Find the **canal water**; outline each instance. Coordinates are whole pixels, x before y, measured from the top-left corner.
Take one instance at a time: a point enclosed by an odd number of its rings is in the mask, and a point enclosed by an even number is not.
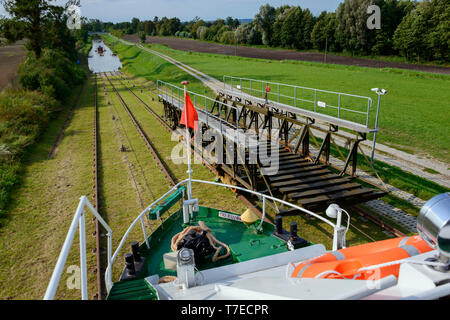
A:
[[[112,50],[107,46],[100,40],[93,40],[92,44],[92,48],[89,54],[88,62],[89,68],[93,73],[110,72],[118,71],[122,66],[120,59],[116,56],[114,56]],[[105,51],[102,57],[96,50],[101,46]]]

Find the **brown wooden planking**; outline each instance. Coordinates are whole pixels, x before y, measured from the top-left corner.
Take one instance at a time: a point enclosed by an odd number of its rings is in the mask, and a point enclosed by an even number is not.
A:
[[[319,195],[325,194],[329,194],[361,188],[361,185],[358,183],[348,183],[346,184],[336,185],[334,186],[316,189],[290,194],[290,198],[294,199],[298,199],[312,197]]]
[[[287,170],[278,170],[278,174],[276,175],[283,175],[295,173],[307,172],[316,170],[323,169],[327,167],[326,165],[312,165],[314,166],[303,167],[299,167]]]
[[[284,164],[302,163],[304,163],[308,162],[308,160],[299,158],[298,158],[296,159],[288,159],[284,160],[278,159],[274,160],[273,163]]]
[[[344,177],[346,178],[341,178],[335,179],[316,182],[315,182],[308,184],[302,184],[289,187],[280,188],[279,191],[282,193],[286,193],[288,194],[303,191],[317,188],[330,186],[342,184],[350,182],[354,178],[350,177]]]
[[[280,163],[279,165],[279,169],[281,170],[285,170],[297,168],[308,167],[312,166],[316,166],[316,164],[312,162],[306,161],[302,163],[294,163],[288,164]]]
[[[256,144],[258,145],[252,145],[247,147],[248,149],[252,149],[253,150],[258,148],[259,146],[260,148],[260,144]],[[282,146],[278,146],[279,151],[280,150],[282,150],[289,151],[287,150]],[[271,144],[269,143],[267,143],[267,146],[271,146]],[[276,145],[275,147],[277,147]]]
[[[359,203],[363,203],[369,201],[381,198],[387,194],[386,192],[372,190],[372,192],[354,197],[350,197],[332,201],[315,203],[316,204],[305,205],[305,207],[311,210],[321,210],[326,209],[330,202],[334,203],[338,203],[342,207],[351,206]]]
[[[300,159],[302,158],[298,155],[294,154],[279,154],[281,153],[278,154],[280,159]]]
[[[318,170],[302,173],[294,174],[290,174],[279,176],[270,176],[268,177],[271,182],[276,182],[284,180],[289,180],[297,178],[304,178],[313,176],[317,176],[324,175],[329,173],[331,172],[327,169],[318,169]]]
[[[304,199],[298,202],[303,206],[316,205],[320,203],[331,201],[336,201],[347,198],[369,194],[375,192],[371,189],[363,188],[359,189],[349,191],[345,191],[328,195],[322,195],[317,197]]]
[[[252,157],[255,157],[257,154],[259,159],[270,159],[272,162],[277,163],[292,162],[296,162],[300,163],[309,162],[307,159],[303,159],[297,156],[289,156],[275,155],[269,154],[271,155],[265,154],[259,154],[254,153],[256,154],[252,154]],[[245,153],[245,159],[249,159],[249,153]]]
[[[307,178],[301,180],[299,179],[294,179],[287,181],[277,182],[271,183],[272,187],[278,188],[283,187],[295,185],[302,185],[309,182],[315,182],[329,180],[339,178],[339,176],[331,173],[326,175]]]
[[[282,148],[278,150],[280,151],[279,152],[280,154],[293,155],[293,153],[283,148]],[[300,156],[299,154],[298,156]]]
[[[301,160],[304,162],[309,160],[307,160],[298,156],[294,154],[295,155],[279,155],[277,156],[276,154],[272,156],[274,161],[278,160],[281,163],[285,161],[294,160],[292,159]],[[263,155],[264,157],[264,154]],[[276,156],[278,157],[275,157]]]

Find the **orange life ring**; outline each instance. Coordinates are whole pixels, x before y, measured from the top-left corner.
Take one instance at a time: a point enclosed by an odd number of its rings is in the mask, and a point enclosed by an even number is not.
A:
[[[296,278],[315,278],[338,279],[376,280],[392,275],[398,277],[399,269],[399,264],[381,267],[375,270],[358,271],[362,268],[395,261],[430,251],[433,249],[419,236],[412,236],[385,240],[356,246],[326,253],[318,257],[304,261],[294,267],[291,277]]]

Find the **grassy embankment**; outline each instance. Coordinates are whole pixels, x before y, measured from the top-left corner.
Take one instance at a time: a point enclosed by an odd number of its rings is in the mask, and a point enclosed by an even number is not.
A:
[[[220,80],[226,75],[258,79],[346,93],[372,97],[376,108],[377,97],[369,89],[376,87],[385,88],[389,93],[382,100],[379,124],[380,128],[380,133],[377,138],[379,142],[395,147],[407,152],[427,156],[431,156],[445,162],[450,162],[450,153],[448,148],[442,147],[450,145],[450,137],[445,134],[446,124],[450,119],[450,91],[448,90],[450,83],[450,75],[440,75],[396,69],[377,69],[369,68],[294,61],[278,61],[189,52],[174,50],[162,45],[151,45],[152,50],[157,50],[212,76]],[[373,125],[375,113],[372,109],[370,121]],[[364,111],[364,104],[360,111]]]
[[[450,65],[449,63],[433,61],[422,61],[421,60],[419,64],[416,60],[411,61],[405,57],[393,55],[355,55],[350,52],[327,52],[327,56],[341,56],[368,59],[380,61],[397,62],[402,63],[406,63],[415,65],[440,66],[449,67]],[[314,53],[325,54],[325,52],[316,49],[300,50],[292,49],[281,47],[274,47],[266,45],[258,45],[242,44],[238,44],[237,47],[245,47],[266,49],[275,50],[290,51],[306,53]],[[194,41],[223,45],[228,46],[235,46],[235,44],[225,44],[214,41],[188,38],[182,38],[183,40]],[[180,37],[169,36],[165,37],[158,36],[155,38],[167,38],[180,39]]]
[[[388,74],[395,78],[391,83],[397,80],[402,82],[397,91],[407,85],[409,81],[413,81],[413,86],[419,83],[425,83],[436,89],[441,85],[446,84],[449,78],[445,76],[437,76],[411,72],[406,72],[408,79],[404,79],[398,74],[399,70],[391,70],[383,71],[365,68],[349,67],[292,62],[282,62],[240,58],[206,54],[186,53],[169,49],[163,46],[151,45],[152,49],[159,50],[210,74],[219,74],[213,67],[217,65],[218,70],[226,68],[232,70],[229,74],[233,74],[233,70],[240,72],[242,76],[249,77],[262,78],[261,74],[267,74],[276,68],[280,69],[280,73],[289,75],[289,79],[295,79],[294,73],[303,70],[301,74],[316,81],[324,72],[330,72],[338,84],[347,84],[357,76],[363,76],[365,83],[370,81],[377,82]],[[376,160],[374,167],[384,182],[411,193],[420,198],[427,200],[437,194],[448,191],[448,189],[404,171],[398,168]],[[156,58],[149,54],[142,52],[137,49],[112,41],[124,56],[125,60],[125,70],[154,82],[159,79],[178,84],[179,77],[172,81],[172,75],[166,73],[160,74],[154,73],[150,60]],[[414,215],[418,215],[418,209],[407,202],[390,195],[384,198],[385,201]],[[371,168],[360,154],[358,161],[361,169],[371,172]],[[381,114],[392,112],[389,108],[389,101],[383,102]],[[407,126],[406,121],[402,120],[402,115],[396,111],[393,117],[402,122],[402,126]],[[395,100],[390,103],[400,103],[413,102],[407,97],[400,97],[399,102]],[[431,93],[416,93],[422,96],[420,101],[424,102]],[[256,75],[248,75],[249,69],[241,67],[243,64],[248,65]],[[130,58],[140,55],[139,63],[135,64]],[[204,87],[194,87],[192,91],[204,92]],[[333,155],[339,157],[337,150],[333,147]],[[389,134],[390,130],[385,128],[384,133]],[[146,71],[142,66],[147,66],[150,71]],[[341,148],[342,153],[346,156],[347,152]],[[241,70],[247,71],[247,75],[243,75]],[[352,73],[351,79],[344,78]],[[357,83],[357,88],[361,88],[361,84]],[[417,131],[416,127],[408,130]],[[319,70],[321,74],[314,76]],[[416,119],[416,123],[420,123],[420,119]],[[413,140],[422,138],[415,136]],[[195,86],[199,82],[194,80]],[[409,141],[402,141],[410,145]],[[449,139],[441,136],[443,140]],[[272,72],[272,77],[277,74]],[[370,72],[367,76],[364,72]],[[278,81],[276,78],[271,81]],[[106,38],[111,41],[111,37]],[[416,131],[416,135],[421,135]],[[215,76],[220,79],[219,75]],[[399,95],[403,92],[399,91]],[[379,137],[383,137],[382,133]]]
[[[90,147],[92,139],[93,95],[93,86],[90,82],[85,87],[71,121],[54,157],[50,159],[48,156],[70,112],[70,108],[64,109],[56,118],[51,121],[39,141],[29,148],[20,173],[20,181],[14,189],[0,229],[0,266],[2,270],[1,277],[0,298],[5,299],[42,299],[77,205],[78,199],[83,194],[90,195],[92,188],[92,151]],[[79,254],[75,245],[71,252],[66,266],[78,265]],[[58,292],[58,297],[77,298],[80,292],[73,291]],[[93,232],[93,223],[88,218],[87,231],[89,235]],[[64,274],[60,287],[65,288],[65,282],[71,274]],[[73,97],[69,100],[68,105],[73,105],[76,93],[80,89],[75,88]],[[89,265],[94,266],[94,255],[88,255]],[[93,249],[93,242],[89,242],[88,253]],[[90,268],[89,279],[93,280],[92,268]]]
[[[0,146],[3,142],[13,155],[3,161],[0,180],[2,195],[0,222],[0,266],[3,271],[0,276],[0,298],[5,299],[42,299],[77,205],[79,196],[84,194],[90,196],[93,184],[92,165],[92,152],[93,112],[93,83],[90,79],[83,85],[72,86],[64,101],[55,101],[40,92],[27,92],[17,95],[13,92],[6,92],[4,96],[14,100],[12,104],[6,104],[7,109],[2,111],[4,115],[12,114],[4,123],[9,129],[0,133]],[[64,290],[67,281],[72,274],[64,274],[57,297],[78,298],[80,293],[73,290]],[[67,266],[78,265],[79,253],[75,247],[70,253]],[[93,272],[95,255],[88,255],[89,267],[89,280],[94,283],[95,276]],[[94,224],[87,219],[87,234],[93,234]],[[87,72],[87,65],[85,57],[80,57],[85,71]],[[94,241],[89,241],[88,252],[93,252]],[[33,97],[41,97],[35,101],[28,105],[29,99]],[[91,284],[90,293],[95,288]],[[14,108],[22,109],[14,112]],[[61,132],[63,139],[59,139]]]
[[[389,92],[387,96],[383,97],[381,108],[379,142],[384,143],[411,153],[429,154],[442,161],[449,161],[449,150],[441,147],[450,144],[449,137],[443,133],[450,118],[449,105],[448,106],[449,91],[443,89],[449,85],[450,77],[445,75],[435,75],[424,73],[391,69],[383,70],[290,61],[273,61],[176,51],[160,45],[152,45],[152,49],[165,53],[175,58],[219,79],[225,74],[295,84],[301,83],[306,86],[324,88],[328,90],[348,92],[348,88],[352,88],[350,93],[370,96],[377,102],[368,89],[375,86],[386,88]],[[437,194],[448,191],[448,189],[384,163],[376,161],[375,168],[384,182],[411,193],[422,199],[427,200]],[[416,215],[419,211],[404,201],[388,195],[385,200],[394,205],[399,205],[403,209]],[[359,156],[360,169],[371,171],[363,156]],[[375,112],[371,111],[370,123],[374,123]],[[311,108],[311,104],[303,104],[302,108]],[[365,119],[354,117],[354,121],[362,121]],[[313,96],[305,96],[309,100],[314,100]],[[423,109],[425,104],[427,108],[425,113]],[[334,155],[339,156],[335,149]],[[348,118],[353,115],[347,113]],[[379,85],[384,82],[388,85]]]
[[[163,79],[169,82],[173,81],[175,84],[179,80],[188,77],[184,75],[179,76],[180,70],[172,69],[174,67],[159,58],[147,53],[140,53],[139,49],[119,44],[117,44],[115,48],[124,63],[124,71],[130,73],[134,79],[143,85],[153,87],[155,79]],[[294,220],[298,221],[303,235],[307,238],[315,242],[331,243],[330,237],[331,232],[328,227],[313,220],[306,220],[301,217],[285,219],[285,227],[288,228],[288,224]],[[387,236],[381,232],[380,228],[372,224],[354,217],[354,222],[360,229],[379,239]],[[141,93],[138,89],[134,92],[142,97],[158,114],[163,114],[162,105],[155,101],[151,101],[156,98],[149,93]],[[354,229],[349,232],[349,241],[354,243],[360,243],[368,240],[363,235]],[[199,197],[204,201],[212,198],[213,202],[218,207],[222,206],[215,200],[222,197],[223,191],[217,194],[213,193],[209,190],[204,190],[207,197]],[[150,134],[159,130],[166,131],[150,116],[147,121],[143,121],[143,124],[151,126],[152,130],[147,132]],[[165,143],[166,145],[169,137],[167,134],[167,138],[159,140],[151,139],[156,141],[157,148],[164,148]],[[160,70],[166,68],[168,72],[164,74],[165,78],[161,78],[154,73],[155,67]],[[145,115],[145,110],[136,109],[137,115],[143,119],[150,115]],[[181,177],[185,176],[185,167],[181,166],[180,171]],[[198,80],[192,79],[191,85],[198,86]],[[214,179],[213,175],[206,172],[205,175],[210,179]],[[169,145],[165,147],[169,151],[173,146]],[[195,176],[199,175],[199,170],[195,170]],[[173,167],[173,163],[169,162],[169,167]],[[177,80],[172,80],[172,76]],[[239,211],[233,208],[233,211]],[[166,66],[162,68],[161,65]]]
[[[139,104],[133,108],[133,113],[138,116],[143,126],[144,131],[150,136],[156,147],[162,154],[169,168],[177,178],[181,178],[186,177],[186,164],[176,165],[171,160],[170,155],[177,142],[170,141],[170,134]],[[245,208],[241,203],[235,201],[229,202],[232,198],[232,194],[228,191],[222,188],[206,187],[199,185],[194,187],[194,195],[200,199],[202,205],[210,206],[242,213]],[[293,221],[298,222],[302,236],[316,243],[324,243],[331,246],[332,229],[327,225],[313,220],[307,220],[302,217],[296,217],[294,218],[286,218],[284,222],[285,228],[289,229],[289,223]],[[379,227],[365,221],[353,214],[352,222],[358,228],[367,233],[376,239],[384,239],[386,236]],[[161,104],[157,102],[154,95],[134,89],[134,92],[152,108],[159,115],[163,115],[163,109]],[[194,177],[200,179],[213,181],[214,175],[207,169],[197,164],[194,168]],[[352,227],[347,236],[348,241],[353,244],[367,242],[369,239]],[[143,79],[133,76],[133,82],[149,86],[151,83]],[[121,91],[126,101],[138,101],[125,90]],[[269,214],[274,218],[274,214],[273,210],[269,210]]]

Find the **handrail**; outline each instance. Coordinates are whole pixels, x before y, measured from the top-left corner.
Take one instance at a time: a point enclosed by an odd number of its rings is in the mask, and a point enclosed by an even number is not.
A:
[[[297,102],[299,101],[308,103],[314,105],[314,112],[316,113],[327,114],[319,111],[323,108],[332,108],[337,110],[337,119],[352,121],[344,118],[341,113],[341,111],[345,111],[361,115],[365,115],[365,123],[357,122],[359,124],[364,125],[369,129],[370,114],[370,110],[373,106],[373,102],[372,98],[364,96],[331,91],[313,88],[292,85],[269,81],[231,76],[223,76],[223,89],[232,91],[236,90],[234,84],[239,85],[239,91],[252,95],[256,93],[255,97],[262,99],[265,99],[265,87],[269,85],[274,87],[278,90],[275,92],[267,92],[267,100],[277,103],[282,103],[279,98],[285,98],[293,101],[292,106],[298,107]],[[344,97],[355,98],[367,102],[359,107],[365,111],[350,109],[343,106],[342,99]],[[319,101],[318,93],[334,96],[337,100],[337,104]],[[309,100],[305,98],[301,98],[299,94],[298,90],[303,90],[312,93],[315,100]],[[291,90],[291,95],[283,94],[279,89],[288,88]],[[276,100],[271,99],[274,95]],[[245,86],[246,82],[249,87]],[[328,96],[326,100],[330,100]],[[318,105],[320,109],[318,110]]]
[[[264,222],[266,209],[266,200],[272,200],[301,211],[314,217],[328,224],[335,229],[338,227],[333,223],[327,219],[313,212],[283,200],[254,191],[250,190],[237,186],[202,180],[192,179],[192,182],[213,185],[238,190],[252,194],[257,196],[263,199],[263,215],[260,220]],[[138,221],[157,204],[177,189],[182,185],[188,183],[189,179],[184,179],[186,180],[181,181],[162,196],[150,205],[140,213],[127,230],[121,240],[118,247],[115,251],[112,257],[111,262],[108,266],[106,270],[111,272],[112,267],[128,236]],[[107,284],[107,288],[108,292],[112,286],[112,283]],[[334,240],[333,244],[337,242]],[[334,251],[337,248],[333,248]]]
[[[78,224],[80,227],[80,252],[81,274],[81,288],[83,301],[87,299],[87,292],[86,253],[84,209],[86,206],[107,230],[108,244],[108,265],[105,272],[105,280],[106,288],[109,293],[113,285],[112,278],[112,268],[117,258],[119,253],[132,230],[139,221],[141,221],[144,234],[144,239],[148,248],[150,248],[147,235],[145,231],[145,226],[143,223],[143,216],[151,210],[157,204],[181,186],[188,183],[190,179],[185,179],[177,184],[141,212],[131,224],[124,234],[116,250],[112,253],[112,230],[93,207],[85,195],[81,199],[73,219],[71,225],[53,273],[44,298],[46,300],[53,299],[71,246]],[[337,225],[325,218],[313,212],[283,200],[254,191],[246,189],[242,187],[214,182],[195,179],[191,182],[213,185],[242,191],[259,197],[263,203],[263,214],[261,220],[260,227],[265,219],[267,199],[299,210],[316,218],[328,224],[336,230]],[[333,241],[333,250],[335,250],[335,245],[336,241]],[[335,238],[338,233],[335,232]]]
[[[229,126],[234,129],[238,129],[239,127],[240,115],[238,107],[213,99],[204,95],[199,94],[195,92],[187,90],[187,93],[191,96],[191,100],[193,100],[194,105],[197,111],[205,114],[206,118],[206,124],[209,125],[209,118],[219,121],[220,129],[222,134],[223,127],[223,123],[225,123]],[[157,80],[157,90],[158,96],[166,95],[165,96],[168,102],[172,102],[173,105],[175,101],[180,103],[184,103],[184,97],[180,96],[184,93],[184,88],[179,87],[161,80]],[[223,107],[226,107],[235,110],[236,114],[236,122],[232,123],[221,118]],[[208,102],[210,102],[209,106],[214,107],[214,103],[219,105],[219,117],[215,115],[208,110]]]
[[[125,233],[120,242],[111,259],[111,263],[108,264],[106,272],[112,273],[112,266],[114,263],[128,236],[138,221],[142,219],[144,215],[152,209],[155,205],[161,201],[171,193],[175,191],[178,187],[188,182],[189,178],[180,182],[173,187],[171,189],[141,212],[138,216],[132,223]],[[107,283],[107,287],[108,293],[112,287],[112,281]],[[147,245],[149,249],[149,245],[147,241]],[[109,278],[104,280],[109,281]]]
[[[86,196],[82,196],[73,219],[61,251],[43,300],[52,300],[54,297],[70,250],[76,230],[77,226],[79,226],[80,238],[80,248],[81,282],[81,291],[83,300],[87,300],[87,278],[86,255],[85,223],[85,206],[93,214],[107,231],[108,240],[107,244],[108,264],[111,262],[112,240],[112,230],[88,200]],[[104,276],[111,277],[111,274],[107,275]]]

